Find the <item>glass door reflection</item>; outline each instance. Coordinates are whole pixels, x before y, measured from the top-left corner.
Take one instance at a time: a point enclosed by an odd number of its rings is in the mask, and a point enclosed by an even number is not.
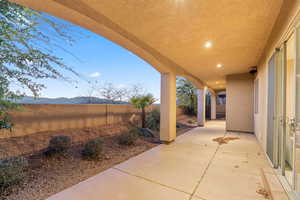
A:
[[[296,56],[295,73],[295,123],[293,129],[294,127],[295,137],[295,155],[294,153],[295,159],[295,174],[294,172],[295,178],[295,188],[298,195],[300,196],[300,28],[299,26],[296,30],[295,43]]]
[[[295,76],[295,66],[296,58],[295,49],[296,51],[295,42],[295,34],[293,34],[287,42],[286,45],[286,102],[286,121],[284,143],[284,174],[287,180],[292,188],[294,184],[294,168],[295,138],[294,122],[295,118]]]

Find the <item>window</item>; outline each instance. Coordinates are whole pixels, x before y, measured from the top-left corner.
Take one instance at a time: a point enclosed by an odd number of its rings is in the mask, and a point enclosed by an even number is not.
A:
[[[259,79],[256,79],[254,82],[254,104],[255,114],[259,113]]]

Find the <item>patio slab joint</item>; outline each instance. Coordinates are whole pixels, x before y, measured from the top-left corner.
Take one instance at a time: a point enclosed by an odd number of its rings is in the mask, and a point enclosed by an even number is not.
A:
[[[220,144],[219,144],[211,158],[200,179],[197,183],[197,184],[194,189],[192,194],[189,200],[190,200],[194,199],[192,198],[196,196],[198,198],[202,198],[195,195],[195,194],[201,182],[206,174],[207,171],[215,157],[220,147]],[[226,136],[226,132],[225,131],[224,137]]]
[[[187,192],[171,186],[161,183],[158,182],[150,179],[148,178],[143,177],[138,175],[133,174],[124,170],[120,169],[116,167],[111,168],[114,169],[122,173],[124,173],[128,175],[133,176],[137,178],[139,178],[152,183],[159,185],[163,187],[164,187],[180,192],[190,195],[192,195],[191,193]]]

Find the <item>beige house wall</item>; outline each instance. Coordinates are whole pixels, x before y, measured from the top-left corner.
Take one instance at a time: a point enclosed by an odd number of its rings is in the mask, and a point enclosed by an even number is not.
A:
[[[226,104],[217,104],[216,107],[216,113],[218,114],[225,115],[226,111]]]
[[[0,131],[0,139],[12,137],[16,137],[34,134],[39,132],[63,130],[63,129],[84,128],[88,127],[105,126],[114,125],[122,123],[128,123],[130,118],[134,114],[139,115],[139,110],[131,105],[94,105],[91,104],[87,105],[26,105],[22,106],[22,111],[19,111],[11,113],[12,119],[15,124],[13,131]],[[177,108],[177,115],[182,115],[183,113],[182,108]],[[148,110],[159,109],[159,106],[154,105]]]
[[[250,132],[254,132],[254,128],[253,109],[254,104],[253,100],[254,100],[253,94],[254,86],[253,82],[254,76],[250,74],[236,74],[232,75],[228,75],[226,78],[227,87],[226,92],[226,129],[229,131],[237,131]]]
[[[276,22],[262,57],[258,66],[258,72],[256,77],[259,81],[259,88],[258,113],[254,114],[255,129],[255,133],[259,141],[264,149],[266,150],[267,138],[267,112],[268,112],[267,108],[268,104],[267,103],[268,99],[267,94],[268,96],[268,62],[271,57],[274,53],[276,48],[280,47],[289,37],[295,25],[300,22],[300,0],[288,0],[284,2],[284,3],[279,16]]]
[[[265,150],[266,150],[266,141],[267,133],[266,135],[267,125],[267,113],[268,109],[267,108],[268,103],[267,105],[268,97],[267,99],[268,91],[268,78],[267,80],[268,72],[267,67],[261,67],[258,71],[258,73],[256,79],[257,79],[259,80],[258,85],[259,83],[258,90],[258,112],[254,114],[255,133],[257,138],[262,145]]]

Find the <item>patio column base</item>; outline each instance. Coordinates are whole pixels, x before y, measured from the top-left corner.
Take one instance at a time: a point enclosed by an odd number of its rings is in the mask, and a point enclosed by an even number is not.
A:
[[[159,141],[163,144],[167,144],[166,145],[172,144],[175,140],[171,140],[173,141]]]

